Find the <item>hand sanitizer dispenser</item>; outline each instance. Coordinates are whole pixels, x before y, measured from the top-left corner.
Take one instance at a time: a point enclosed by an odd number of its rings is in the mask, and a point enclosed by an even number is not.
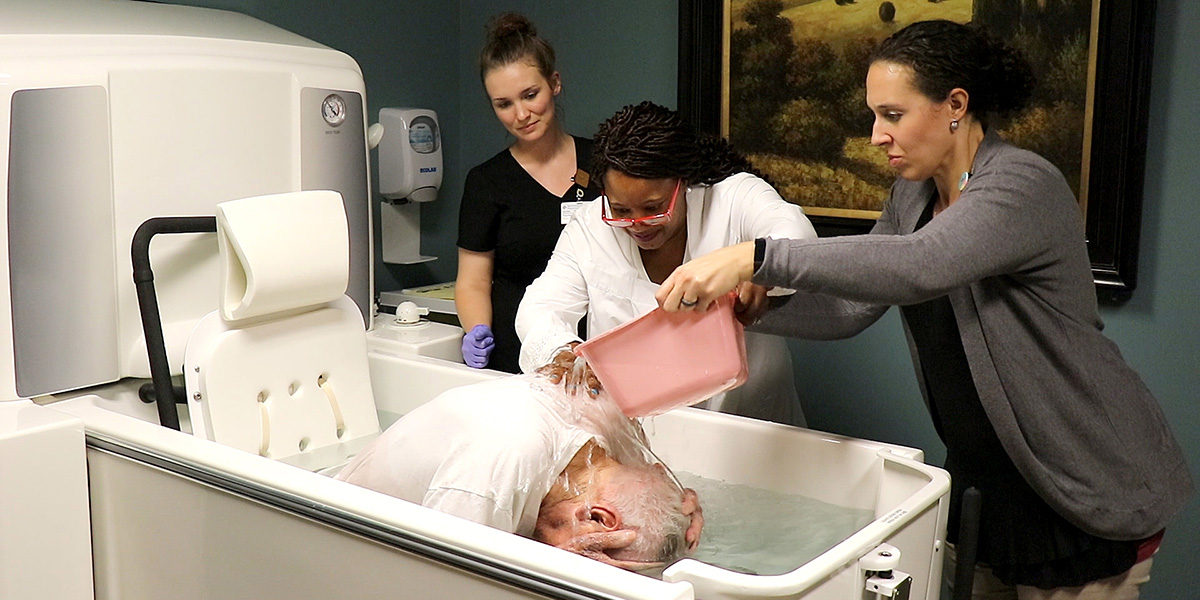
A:
[[[427,202],[435,199],[442,180],[442,155],[440,129],[435,111],[412,108],[382,108],[379,114],[379,122],[384,128],[379,148],[380,191],[384,198],[395,201],[405,199],[415,202]]]
[[[436,114],[433,110],[413,108],[382,108],[379,114],[379,123],[384,131],[378,147],[379,189],[385,200],[381,208],[382,248],[384,262],[399,264],[411,264],[430,261],[436,257],[420,255],[419,203],[435,200],[442,178],[442,143]]]

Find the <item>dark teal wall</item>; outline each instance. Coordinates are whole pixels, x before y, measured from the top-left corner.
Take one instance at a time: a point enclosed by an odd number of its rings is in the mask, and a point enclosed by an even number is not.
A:
[[[677,3],[672,0],[629,0],[474,2],[363,0],[328,2],[194,0],[177,3],[239,10],[346,52],[357,59],[366,77],[370,112],[374,117],[380,107],[408,105],[435,109],[440,115],[445,145],[445,181],[438,201],[424,206],[422,252],[440,257],[438,261],[411,267],[377,266],[377,287],[384,290],[454,279],[457,205],[466,171],[507,144],[483,96],[475,62],[487,18],[498,10],[517,9],[529,15],[558,50],[565,91],[561,102],[570,132],[586,135],[623,104],[648,99],[675,105]],[[1200,157],[1194,135],[1200,128],[1200,54],[1200,3],[1184,0],[1158,0],[1157,34],[1151,100],[1139,287],[1128,304],[1103,309],[1108,332],[1155,392],[1200,479],[1200,234]],[[896,311],[851,341],[790,343],[811,425],[817,428],[924,448],[931,462],[940,462],[944,455],[919,397]],[[1191,579],[1200,563],[1193,552],[1200,537],[1200,500],[1195,499],[1171,526],[1143,599],[1166,600],[1198,597]]]

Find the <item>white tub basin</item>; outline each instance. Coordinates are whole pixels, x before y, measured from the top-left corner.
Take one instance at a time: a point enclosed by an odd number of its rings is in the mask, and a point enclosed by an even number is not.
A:
[[[937,599],[949,480],[944,471],[922,464],[920,451],[692,409],[678,409],[646,423],[653,448],[672,468],[710,478],[795,494],[846,507],[872,510],[876,519],[823,554],[783,575],[760,576],[735,573],[686,558],[667,568],[662,580],[626,572],[525,539],[340,482],[311,471],[345,458],[334,453],[316,457],[302,468],[239,451],[158,426],[153,408],[139,403],[128,384],[54,400],[48,406],[80,417],[86,425],[96,598],[130,600],[161,598],[165,588],[177,599],[379,597],[399,598],[522,597],[664,599],[795,598],[861,600],[866,576],[857,561],[883,542],[901,549],[899,570],[912,575],[911,598]],[[373,387],[380,412],[402,414],[450,387],[497,375],[441,360],[374,352],[371,357]]]

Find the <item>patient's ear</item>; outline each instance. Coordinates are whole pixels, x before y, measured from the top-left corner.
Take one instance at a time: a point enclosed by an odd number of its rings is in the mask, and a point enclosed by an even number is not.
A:
[[[600,503],[592,505],[581,505],[577,508],[576,515],[580,528],[598,531],[615,531],[621,529],[622,521],[620,514],[614,507],[605,503]]]

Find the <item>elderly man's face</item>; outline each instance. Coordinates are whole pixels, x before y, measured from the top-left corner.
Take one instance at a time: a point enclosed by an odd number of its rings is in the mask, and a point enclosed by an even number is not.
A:
[[[570,501],[563,501],[542,509],[539,513],[533,536],[537,540],[557,547],[574,536],[574,514],[578,504]]]
[[[590,442],[574,456],[542,500],[533,536],[536,540],[622,568],[638,571],[661,566],[671,556],[692,551],[699,540],[703,519],[695,491],[681,488],[662,464],[656,464],[650,469],[646,465],[626,466],[614,460],[601,448]]]
[[[534,539],[555,546],[560,546],[569,540],[585,534],[607,531],[620,527],[620,517],[605,506],[593,506],[590,500],[599,496],[598,491],[608,484],[610,477],[610,468],[590,468],[583,474],[575,474],[576,481],[570,481],[570,475],[565,472],[546,495],[541,505],[534,533]]]

